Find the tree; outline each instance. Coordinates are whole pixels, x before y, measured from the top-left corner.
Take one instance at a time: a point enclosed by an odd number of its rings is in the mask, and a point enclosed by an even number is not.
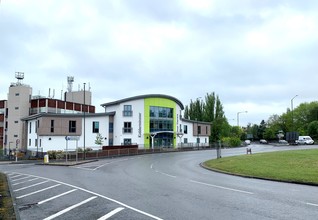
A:
[[[318,137],[318,121],[313,121],[309,123],[308,128],[308,135],[312,137],[313,139],[317,139]]]
[[[97,133],[95,141],[95,144],[102,146],[103,144],[103,138],[101,134],[99,133]]]
[[[263,119],[258,127],[257,135],[259,139],[264,139],[264,135],[266,128],[266,124],[264,120]]]
[[[223,106],[218,96],[214,93],[214,92],[210,94],[206,94],[205,98],[205,102],[204,102],[199,99],[197,99],[194,103],[191,99],[190,105],[185,107],[185,115],[184,117],[191,120],[195,120],[209,122],[211,123],[211,132],[210,141],[213,142],[220,140],[223,135],[223,132],[228,132],[228,128],[226,125],[227,121],[225,117],[224,116]]]

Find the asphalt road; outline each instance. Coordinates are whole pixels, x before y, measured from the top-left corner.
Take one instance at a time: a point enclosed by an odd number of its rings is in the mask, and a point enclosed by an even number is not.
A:
[[[7,174],[15,200],[21,219],[153,219],[270,219],[317,219],[318,213],[318,187],[269,181],[239,177],[217,173],[202,168],[198,165],[204,161],[216,157],[216,150],[207,150],[177,153],[167,153],[99,160],[95,162],[72,167],[54,166],[45,166],[30,164],[0,164],[0,171]],[[291,146],[251,145],[253,153],[269,151],[309,148],[317,148],[317,146]],[[245,154],[245,148],[237,148],[235,149],[222,149],[222,156]]]

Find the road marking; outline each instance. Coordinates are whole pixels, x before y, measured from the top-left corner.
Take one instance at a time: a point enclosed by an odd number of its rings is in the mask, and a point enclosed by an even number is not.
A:
[[[58,186],[62,184],[57,184],[52,186],[36,191],[31,193],[29,193],[15,198],[17,198],[18,199],[26,197],[40,192],[45,191],[47,190]]]
[[[43,204],[44,203],[60,197],[66,195],[75,191],[77,191],[77,189],[73,189],[73,190],[68,191],[58,195],[52,197],[39,202],[36,204]]]
[[[49,180],[47,180],[45,181],[31,185],[24,187],[14,190],[13,191],[13,192],[17,192],[25,189],[30,188],[34,186],[35,186],[46,183],[47,182],[49,182]]]
[[[104,220],[108,219],[117,213],[123,210],[125,208],[122,207],[120,207],[116,209],[103,216],[96,220]]]
[[[12,184],[12,186],[13,186],[21,184],[28,182],[29,182],[39,179],[38,177],[36,178],[25,181],[17,183]]]
[[[165,175],[169,177],[176,178],[176,176],[172,175],[162,172],[156,170],[155,172],[159,173],[163,175]]]
[[[13,179],[21,176],[25,176],[21,174],[22,175],[17,175],[10,178]]]
[[[254,193],[246,191],[236,189],[232,188],[225,187],[211,184],[201,182],[192,180],[189,181],[195,183],[208,186],[216,188],[220,188],[221,189],[233,191],[247,194],[254,194]]]
[[[318,207],[318,204],[312,203],[306,203],[307,205],[314,206]]]
[[[102,167],[113,163],[125,161],[130,160],[128,159],[123,159],[121,160],[112,161],[99,165],[97,165],[93,166],[95,165],[80,166],[74,166],[74,168],[86,170],[89,170],[94,171]],[[91,167],[96,167],[94,168],[89,168]]]
[[[22,178],[16,179],[11,180],[11,182],[15,182],[29,178],[31,177],[27,176]],[[12,178],[11,177],[11,179],[12,179]]]
[[[157,220],[164,220],[160,218],[151,214],[140,210],[125,204],[116,200],[105,196],[83,188],[78,187],[74,185],[66,183],[56,180],[48,178],[36,176],[35,175],[31,175],[29,176],[36,177],[37,177],[38,180],[40,178],[48,180],[74,188],[100,197],[112,202],[119,204],[119,205],[144,215]]]
[[[87,199],[81,202],[71,206],[65,209],[60,211],[61,212],[58,212],[55,214],[48,217],[42,220],[50,220],[55,218],[73,209],[86,203],[96,198],[97,198],[97,196],[93,196],[93,197]]]

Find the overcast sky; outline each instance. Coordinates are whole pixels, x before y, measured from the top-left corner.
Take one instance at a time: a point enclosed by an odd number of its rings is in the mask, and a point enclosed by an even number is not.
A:
[[[258,124],[273,114],[281,114],[291,107],[291,98],[298,95],[293,101],[294,107],[304,102],[317,101],[318,69],[318,1],[294,0],[285,1],[273,0],[104,0],[95,1],[67,0],[37,1],[25,0],[0,0],[0,99],[7,99],[7,93],[11,82],[16,82],[15,71],[24,72],[25,77],[23,82],[33,87],[33,94],[47,96],[50,88],[55,90],[55,98],[61,98],[61,90],[65,91],[67,87],[67,76],[74,76],[75,80],[73,90],[77,90],[85,83],[91,87],[93,102],[99,112],[103,111],[100,104],[137,95],[150,94],[165,94],[177,97],[185,106],[199,97],[204,98],[207,93],[215,92],[220,98],[224,106],[225,114],[230,124],[237,125],[237,112],[248,111],[239,115],[240,125],[244,126],[248,123]]]

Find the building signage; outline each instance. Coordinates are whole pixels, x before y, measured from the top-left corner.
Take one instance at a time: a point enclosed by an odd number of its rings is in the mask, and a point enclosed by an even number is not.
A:
[[[138,131],[138,137],[141,137],[141,113],[139,113],[139,117],[138,121],[139,119],[139,123],[138,126],[139,124]]]
[[[72,141],[76,140],[77,141],[81,138],[78,136],[65,136],[65,140],[69,141],[70,140],[74,140]]]

